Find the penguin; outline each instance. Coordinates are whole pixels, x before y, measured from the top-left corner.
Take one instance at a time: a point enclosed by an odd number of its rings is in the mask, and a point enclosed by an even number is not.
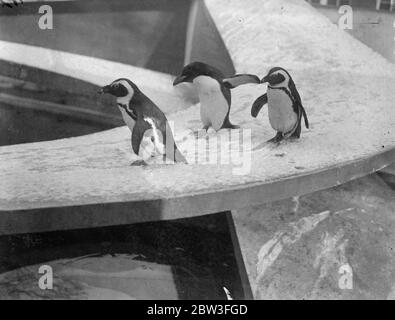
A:
[[[216,68],[207,64],[200,62],[192,62],[184,67],[181,74],[174,80],[173,85],[174,86],[184,82],[192,83],[196,88],[199,96],[200,104],[200,113],[203,129],[207,131],[211,127],[216,131],[226,128],[231,129],[236,129],[240,127],[232,124],[229,119],[229,116],[231,104],[231,92],[229,88],[225,87],[222,81],[224,77],[223,73]]]
[[[185,158],[178,149],[175,143],[172,132],[165,115],[154,102],[151,101],[131,80],[124,78],[120,78],[105,86],[99,90],[100,95],[107,93],[116,97],[116,102],[125,123],[132,133],[131,142],[134,153],[143,159],[132,163],[132,165],[145,165],[148,159],[157,155],[163,155],[163,159],[170,159],[170,161],[187,163]]]
[[[277,131],[276,136],[267,141],[277,143],[289,137],[294,138],[300,138],[301,130],[301,121],[303,116],[306,128],[310,128],[306,112],[302,104],[301,99],[294,82],[288,71],[280,67],[273,67],[261,81],[257,82],[257,77],[250,75],[236,75],[232,78],[224,79],[224,85],[228,87],[233,88],[239,85],[247,83],[268,83],[267,93],[257,98],[253,104],[251,110],[252,118],[257,116],[264,104],[268,103],[268,109],[269,121],[273,129]]]

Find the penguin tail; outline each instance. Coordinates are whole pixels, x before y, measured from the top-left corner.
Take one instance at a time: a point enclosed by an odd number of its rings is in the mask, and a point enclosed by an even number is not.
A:
[[[298,139],[300,138],[301,130],[301,125],[300,120],[295,130],[292,134],[291,136],[292,138],[296,138]]]
[[[174,161],[174,162],[179,163],[183,163],[188,164],[188,163],[186,159],[176,146],[175,145]]]
[[[256,118],[262,107],[267,103],[268,103],[267,93],[265,93],[265,94],[257,98],[254,102],[251,109],[251,116],[255,118]]]
[[[174,145],[174,151],[172,152],[168,152],[164,154],[163,155],[163,160],[166,161],[166,159],[167,159],[175,163],[183,163],[188,164],[187,160],[186,159],[183,155],[178,149],[176,145]]]

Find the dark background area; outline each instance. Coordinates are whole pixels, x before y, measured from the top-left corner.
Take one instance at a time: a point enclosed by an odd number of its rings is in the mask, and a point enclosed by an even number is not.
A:
[[[62,259],[68,260],[86,256],[100,257],[106,255],[111,255],[115,259],[117,254],[138,255],[138,259],[164,265],[171,265],[178,294],[180,299],[215,299],[226,300],[225,287],[231,292],[234,299],[241,299],[245,298],[241,280],[233,247],[232,237],[227,227],[228,223],[225,212],[212,215],[188,219],[181,219],[173,221],[164,221],[100,228],[5,236],[0,236],[0,274],[6,272],[32,265],[51,264],[51,261]],[[36,283],[33,278],[33,287],[15,289],[12,283],[2,283],[3,288],[0,292],[5,292],[8,298],[20,299],[23,294],[34,296]],[[67,299],[62,290],[54,285],[54,292],[41,291],[42,298]],[[154,280],[151,286],[159,285]],[[166,297],[171,300],[175,297]],[[140,296],[136,291],[135,296]]]

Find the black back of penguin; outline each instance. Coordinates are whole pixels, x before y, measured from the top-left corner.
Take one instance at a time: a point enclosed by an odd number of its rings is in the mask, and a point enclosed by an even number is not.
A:
[[[155,103],[139,90],[137,90],[130,101],[130,107],[136,111],[137,119],[135,127],[132,136],[132,146],[136,154],[138,154],[141,140],[146,130],[155,127],[161,133],[165,150],[165,156],[173,161],[187,163],[186,159],[182,155],[176,146],[172,132],[167,119],[165,115]],[[170,138],[170,141],[166,140]]]
[[[109,93],[117,97],[117,104],[132,118],[134,123],[131,127],[132,133],[132,146],[133,150],[137,155],[139,154],[140,144],[147,130],[153,129],[157,136],[157,131],[159,131],[162,137],[162,141],[165,148],[165,156],[170,159],[176,162],[186,162],[185,158],[182,155],[175,144],[173,135],[165,115],[156,104],[143,93],[139,89],[133,82],[125,78],[121,78],[114,81],[109,85],[102,88],[100,92],[103,93]],[[156,143],[160,141],[152,141]],[[168,138],[172,141],[167,141]]]

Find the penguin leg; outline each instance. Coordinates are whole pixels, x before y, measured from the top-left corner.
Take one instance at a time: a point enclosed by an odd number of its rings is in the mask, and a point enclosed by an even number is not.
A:
[[[271,143],[277,143],[281,142],[284,138],[283,133],[281,132],[277,132],[276,136],[271,139],[270,139],[266,142]]]
[[[239,129],[240,127],[240,126],[232,124],[229,119],[229,113],[228,113],[220,129]]]
[[[268,101],[267,95],[265,92],[265,94],[257,98],[254,102],[251,109],[251,116],[255,118],[256,118],[258,114],[262,108]]]
[[[234,125],[230,123],[227,125],[222,127],[221,129],[238,129],[241,127],[238,125]]]

